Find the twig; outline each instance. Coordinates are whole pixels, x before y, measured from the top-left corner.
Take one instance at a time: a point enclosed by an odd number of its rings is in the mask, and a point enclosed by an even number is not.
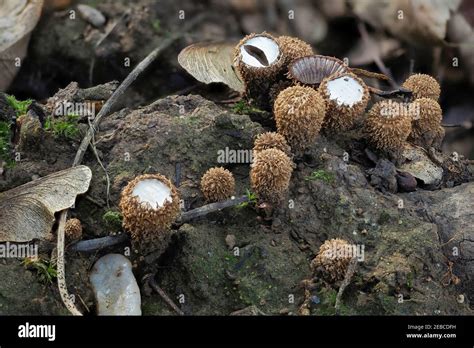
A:
[[[350,262],[344,278],[339,289],[338,293],[336,297],[335,308],[335,314],[337,315],[339,314],[341,299],[344,292],[346,288],[349,284],[355,272],[357,265],[357,257],[353,257]]]
[[[98,238],[80,241],[72,245],[68,250],[76,252],[91,252],[100,249],[113,246],[124,242],[128,240],[128,235],[124,233],[116,236],[109,236]]]
[[[169,297],[158,285],[155,280],[154,274],[149,277],[149,284],[162,298],[178,315],[182,316],[186,315]]]
[[[388,81],[389,79],[389,77],[384,74],[368,71],[364,69],[356,68],[350,68],[350,71],[355,74],[361,76],[383,80]]]
[[[230,207],[243,203],[251,201],[246,195],[241,197],[232,199],[232,198],[224,201],[208,204],[201,207],[184,212],[181,215],[176,222],[181,223],[186,222],[201,216],[203,216],[213,212],[221,210],[225,208]]]
[[[249,202],[249,198],[246,195],[238,198],[230,199],[224,201],[208,204],[198,208],[183,212],[176,222],[178,223],[183,223],[219,210],[244,203]],[[109,236],[98,238],[80,241],[72,245],[67,249],[76,252],[90,252],[122,243],[128,240],[128,235],[124,233],[116,236]]]
[[[64,244],[65,234],[64,229],[66,221],[67,215],[67,210],[63,210],[60,216],[58,229],[57,234],[57,275],[58,287],[62,300],[66,307],[73,315],[77,316],[81,316],[82,314],[77,308],[71,297],[68,292],[65,277],[64,254]]]
[[[107,170],[103,164],[97,151],[95,143],[95,134],[93,131],[92,135],[91,144],[90,144],[97,161],[104,172],[106,177],[106,202],[107,208],[110,208],[110,203],[109,205],[110,197],[110,178]],[[93,127],[90,122],[90,118],[88,118],[89,127]]]
[[[115,91],[103,106],[95,118],[85,137],[82,141],[76,154],[73,164],[73,166],[77,166],[82,162],[83,158],[95,131],[98,127],[103,116],[108,115],[114,105],[128,88],[147,67],[158,57],[161,52],[167,48],[204,18],[206,14],[202,14],[195,17],[184,26],[182,31],[173,34],[169,37],[163,40],[161,44],[156,48],[136,66]]]
[[[369,86],[369,91],[372,93],[384,98],[392,98],[398,96],[408,97],[408,98],[412,96],[413,92],[412,91],[402,87],[398,88],[394,90],[387,91],[383,91],[377,88]]]

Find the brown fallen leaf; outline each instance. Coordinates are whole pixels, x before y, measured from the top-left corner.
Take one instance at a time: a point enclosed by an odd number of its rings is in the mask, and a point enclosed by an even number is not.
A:
[[[240,92],[244,92],[244,84],[238,76],[233,65],[233,54],[236,43],[224,42],[212,42],[208,43],[197,43],[189,46],[183,49],[178,56],[178,62],[186,71],[199,81],[207,84],[219,82],[225,84],[234,90]]]
[[[351,50],[347,56],[350,65],[355,66],[359,66],[372,64],[377,56],[383,61],[387,59],[400,56],[403,52],[403,50],[399,41],[395,39],[381,36],[369,36],[367,40],[360,39]]]
[[[446,25],[452,14],[452,12],[457,10],[462,0],[451,0],[451,1],[439,0],[352,0],[353,8],[356,15],[376,28],[388,30],[392,35],[414,44],[442,44],[446,36]]]
[[[18,59],[22,60],[26,55],[27,48],[32,30],[34,29],[40,17],[43,5],[43,0],[2,0],[0,3],[0,91],[5,91],[9,86],[19,69],[16,65]]]
[[[51,229],[55,220],[54,214],[59,211],[69,208],[74,204],[77,195],[84,193],[88,190],[92,174],[90,168],[82,165],[51,174],[4,192],[0,194],[0,242],[10,241],[13,242],[27,242],[34,239],[49,240],[52,238]]]

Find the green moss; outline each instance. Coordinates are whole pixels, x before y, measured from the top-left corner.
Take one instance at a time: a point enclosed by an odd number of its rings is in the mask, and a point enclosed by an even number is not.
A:
[[[247,114],[245,115],[256,113],[264,113],[264,111],[247,103],[245,100],[241,100],[235,104],[232,108],[232,112],[239,114]]]
[[[26,268],[35,271],[38,277],[40,282],[46,284],[51,284],[57,277],[57,270],[56,263],[50,260],[40,259],[42,258],[36,259],[26,258],[21,262]]]
[[[246,197],[248,198],[248,202],[244,202],[236,206],[236,208],[241,209],[246,207],[250,204],[251,205],[255,205],[257,201],[257,197],[255,193],[252,192],[248,189],[246,189]]]
[[[379,223],[377,224],[383,225],[389,222],[391,217],[385,210],[383,210],[380,215],[377,222]]]
[[[11,148],[11,143],[10,141],[11,137],[11,133],[10,124],[6,122],[0,122],[0,165],[2,160],[6,162],[6,168],[11,168],[15,166],[16,162],[12,159]]]
[[[336,314],[335,306],[336,302],[337,295],[337,291],[334,289],[326,287],[322,287],[317,293],[317,295],[320,299],[320,303],[313,306],[313,313],[316,315],[328,316],[332,316]],[[350,315],[352,312],[350,308],[341,300],[339,307],[339,315]]]
[[[152,22],[152,26],[154,30],[158,33],[160,33],[162,30],[161,25],[161,21],[158,19],[156,19]]]
[[[335,181],[335,177],[334,174],[321,169],[313,172],[312,172],[310,176],[306,176],[305,179],[305,180],[310,181],[317,180],[321,180],[328,183],[332,183]]]
[[[120,212],[109,210],[110,211],[106,211],[102,217],[103,220],[108,227],[115,229],[120,229],[122,225],[123,216]]]
[[[45,123],[44,130],[53,132],[55,137],[60,138],[72,139],[76,138],[79,133],[78,122],[79,116],[75,115],[68,115],[58,118],[54,118],[48,117]]]
[[[19,116],[25,114],[26,114],[28,108],[32,101],[33,100],[29,99],[22,101],[17,100],[14,95],[6,95],[6,98],[11,107],[16,111],[18,117]]]

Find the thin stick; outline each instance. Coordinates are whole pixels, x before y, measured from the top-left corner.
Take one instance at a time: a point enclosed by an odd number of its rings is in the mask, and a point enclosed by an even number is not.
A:
[[[344,292],[344,291],[349,284],[355,272],[357,265],[357,258],[355,257],[353,258],[352,258],[340,287],[338,293],[336,297],[335,308],[335,314],[338,315],[339,313],[340,305],[342,296]]]
[[[217,211],[244,203],[249,202],[249,198],[246,195],[238,198],[230,199],[224,201],[208,204],[198,208],[183,212],[176,222],[178,223],[183,223],[208,214]],[[128,240],[128,235],[124,233],[116,236],[109,236],[98,238],[80,241],[72,245],[68,250],[75,252],[90,252],[109,247],[122,243]]]
[[[110,197],[110,178],[107,170],[103,164],[98,153],[96,147],[95,134],[93,131],[90,145],[93,152],[95,156],[97,161],[104,172],[106,177],[106,200],[107,208],[110,208],[110,203],[109,205]],[[91,122],[90,124],[90,120],[88,117],[89,126],[92,127]]]
[[[113,246],[125,242],[129,238],[127,234],[124,233],[116,236],[109,236],[98,238],[80,241],[72,245],[68,250],[76,252],[91,252],[100,249]]]
[[[95,131],[98,127],[103,116],[109,114],[112,108],[132,83],[136,80],[139,75],[145,71],[152,62],[154,62],[161,52],[167,48],[189,30],[202,20],[205,16],[205,14],[200,14],[183,26],[183,30],[173,34],[169,37],[163,40],[160,45],[156,48],[144,59],[139,63],[125,79],[106,102],[94,119],[92,126],[90,126],[86,135],[82,141],[76,154],[73,164],[74,167],[81,163]]]
[[[155,280],[154,274],[149,277],[149,283],[150,285],[162,298],[178,315],[182,316],[186,315],[169,297],[158,285]]]
[[[58,287],[62,300],[66,307],[73,315],[78,316],[82,316],[82,314],[76,307],[74,302],[68,292],[65,277],[64,254],[64,245],[65,233],[64,229],[66,221],[67,214],[67,210],[63,210],[60,216],[58,229],[57,234],[57,275]]]
[[[221,210],[225,208],[234,206],[238,205],[242,203],[249,202],[249,198],[247,196],[243,196],[238,198],[230,199],[224,201],[208,204],[198,208],[190,210],[186,212],[183,212],[177,221],[179,223],[187,222],[198,217],[206,215],[213,212]]]

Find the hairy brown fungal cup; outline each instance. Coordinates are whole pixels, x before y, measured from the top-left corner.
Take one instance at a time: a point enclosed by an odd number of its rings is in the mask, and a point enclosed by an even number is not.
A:
[[[441,125],[442,117],[442,110],[438,102],[430,98],[419,98],[412,103],[416,106],[412,109],[417,112],[413,114],[412,125],[412,129],[408,139],[411,142],[424,147],[429,147],[433,145],[433,143],[440,143],[444,135],[444,130]]]
[[[321,245],[317,255],[311,263],[311,267],[314,273],[320,269],[326,279],[333,282],[335,281],[342,280],[344,277],[350,262],[353,257],[352,246],[346,241],[342,239],[331,239],[326,241]]]
[[[229,198],[235,193],[235,181],[233,176],[231,172],[223,167],[216,167],[208,169],[201,179],[201,190],[206,200],[210,202],[215,202]]]
[[[282,135],[275,132],[264,132],[266,133],[259,134],[256,139],[254,143],[253,153],[254,157],[261,151],[268,149],[273,148],[280,150],[286,154],[286,155],[291,156],[291,150],[286,140]]]
[[[77,241],[82,239],[82,225],[80,220],[76,218],[72,218],[67,220],[65,226],[65,236],[67,240],[67,241],[71,242],[72,241]]]
[[[424,74],[414,74],[409,77],[401,86],[412,91],[414,99],[423,98],[429,98],[438,101],[441,93],[440,86],[436,79],[430,75]]]
[[[322,127],[325,132],[330,133],[340,132],[350,129],[354,124],[357,118],[363,114],[367,106],[370,96],[368,88],[362,80],[353,73],[339,73],[326,78],[321,83],[318,90],[325,100],[326,108],[326,116]]]
[[[403,148],[411,131],[411,117],[410,113],[402,103],[397,103],[390,100],[386,100],[378,102],[372,106],[365,121],[366,131],[370,143],[378,149],[388,151],[395,151],[397,152]]]
[[[293,86],[282,91],[277,98],[274,105],[274,114],[278,131],[288,142],[294,152],[299,153],[309,146],[313,143],[320,131],[325,115],[326,109],[323,97],[316,91],[313,88],[300,86]]]
[[[269,107],[268,93],[270,86],[276,82],[284,69],[286,60],[282,51],[276,38],[265,32],[258,34],[252,34],[245,36],[235,48],[234,63],[246,86],[246,97],[254,101],[256,105],[263,107]]]
[[[260,151],[256,157],[255,157],[251,167],[250,176],[252,190],[257,194],[260,200],[274,204],[279,203],[284,197],[289,187],[290,180],[293,169],[291,160],[283,151],[273,148]]]
[[[179,201],[179,197],[176,189],[169,179],[160,174],[145,174],[137,177],[128,183],[128,185],[122,190],[120,203],[119,206],[123,216],[123,227],[131,233],[133,243],[140,252],[147,248],[152,248],[162,241],[167,230],[171,224],[177,217],[180,211]]]
[[[295,59],[307,56],[313,55],[313,50],[311,46],[307,43],[295,37],[287,36],[281,36],[276,39],[284,55],[287,64],[291,63]]]

